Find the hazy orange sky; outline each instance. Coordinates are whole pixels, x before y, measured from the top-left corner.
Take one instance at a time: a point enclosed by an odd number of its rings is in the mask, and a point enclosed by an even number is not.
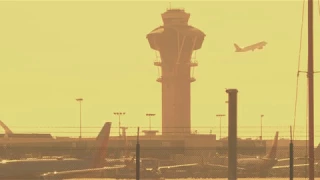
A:
[[[161,84],[157,82],[158,72],[152,61],[156,60],[155,53],[149,46],[146,35],[162,23],[161,15],[169,6],[168,1],[134,1],[104,2],[100,1],[90,2],[79,1],[59,2],[15,1],[17,2],[0,2],[0,88],[0,117],[14,132],[52,132],[59,136],[58,132],[69,132],[65,135],[78,136],[79,116],[79,104],[75,99],[79,97],[83,98],[82,109],[83,126],[102,126],[104,121],[113,121],[113,135],[117,135],[118,118],[112,114],[116,111],[122,111],[128,113],[120,119],[122,124],[131,127],[141,126],[148,127],[148,120],[144,113],[157,113],[152,119],[152,127],[161,127]],[[192,84],[192,98],[191,102],[193,130],[197,129],[201,133],[207,133],[211,130],[219,135],[219,121],[215,114],[227,114],[227,109],[225,88],[238,88],[238,135],[256,137],[260,136],[260,114],[264,114],[263,122],[265,138],[271,138],[276,130],[280,131],[280,137],[289,135],[289,127],[293,122],[296,79],[298,60],[302,5],[302,1],[258,1],[208,1],[198,2],[172,1],[171,6],[175,8],[185,8],[186,12],[191,13],[189,24],[202,30],[206,35],[202,49],[197,51],[197,59],[199,66],[195,68],[194,77],[198,80]],[[299,80],[299,94],[296,137],[304,138],[306,117],[306,74],[301,74]],[[320,19],[317,3],[315,2],[314,18],[315,46],[315,71],[319,71],[320,51]],[[319,108],[320,74],[315,74],[315,125],[316,145],[320,140]],[[261,41],[268,41],[267,46],[262,50],[244,53],[235,53],[233,43],[243,46],[249,45]],[[305,16],[300,70],[305,71],[307,67],[307,16]],[[48,129],[20,128],[25,127],[52,127],[73,126],[73,129],[56,128]],[[228,125],[226,116],[223,120],[223,126]],[[257,126],[254,128],[240,128],[243,126]],[[136,129],[131,128],[128,133],[135,133]],[[90,130],[96,133],[98,129]],[[224,127],[224,136],[227,132]]]

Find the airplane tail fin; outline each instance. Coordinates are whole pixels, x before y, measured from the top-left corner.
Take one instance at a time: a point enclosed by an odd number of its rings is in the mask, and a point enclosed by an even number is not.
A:
[[[93,168],[95,168],[100,167],[105,160],[106,155],[107,151],[109,138],[110,134],[111,124],[113,123],[109,122],[106,122],[98,135],[96,139],[97,143],[94,150],[93,164]]]
[[[269,149],[269,153],[265,156],[265,158],[270,159],[275,159],[276,157],[277,150],[278,140],[278,136],[279,132],[277,131],[274,138],[273,144],[270,150]]]
[[[235,43],[234,42],[235,52],[239,52],[243,49],[241,48]]]
[[[125,147],[124,152],[124,157],[127,158],[129,157],[128,144],[126,133],[126,129],[127,128],[123,127],[122,132],[122,134],[124,138],[124,145],[125,145],[124,149]]]
[[[317,156],[314,158],[319,159],[320,159],[320,142],[317,147],[314,151],[314,155]]]
[[[0,119],[0,126],[4,129],[5,133],[5,134],[9,135],[7,134],[13,134],[13,133]]]

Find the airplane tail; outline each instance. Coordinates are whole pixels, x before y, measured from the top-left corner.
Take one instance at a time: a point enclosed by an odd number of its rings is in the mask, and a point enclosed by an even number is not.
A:
[[[314,154],[316,159],[320,159],[320,142],[317,147],[314,151]]]
[[[234,44],[235,49],[236,47],[235,52],[240,52],[242,50],[235,42]]]
[[[271,159],[275,159],[276,157],[277,150],[278,140],[278,136],[279,132],[277,131],[274,138],[273,144],[270,150],[269,149],[269,153],[263,158]]]
[[[102,166],[102,164],[105,160],[106,155],[107,151],[109,138],[110,134],[111,124],[113,123],[109,122],[106,122],[98,135],[96,139],[97,143],[94,150],[93,164],[93,168],[96,168]]]
[[[320,143],[319,143],[316,149],[318,151],[320,151]]]
[[[128,145],[126,133],[126,129],[124,126],[123,128],[122,135],[123,133],[125,148],[124,146],[125,150],[124,153],[124,157],[127,158],[129,157]]]
[[[9,135],[7,134],[13,134],[13,133],[0,119],[0,126],[4,129],[5,133],[5,134]]]

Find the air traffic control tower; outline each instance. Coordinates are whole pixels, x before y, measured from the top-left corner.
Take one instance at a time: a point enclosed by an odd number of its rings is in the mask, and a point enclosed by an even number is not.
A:
[[[163,26],[158,27],[148,34],[147,37],[151,48],[159,52],[160,56],[160,60],[156,60],[153,64],[161,69],[161,77],[156,80],[162,84],[162,135],[175,134],[191,134],[191,123],[190,116],[191,112],[190,103],[190,83],[195,81],[191,74],[191,69],[198,65],[196,61],[193,61],[193,52],[201,48],[205,35],[202,31],[187,24],[191,14],[185,12],[183,9],[169,9],[164,13],[162,14]]]

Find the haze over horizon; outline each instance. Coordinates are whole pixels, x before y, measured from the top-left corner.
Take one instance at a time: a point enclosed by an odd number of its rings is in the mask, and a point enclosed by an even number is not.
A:
[[[118,134],[118,118],[112,112],[127,112],[121,119],[122,125],[133,127],[139,126],[148,128],[148,118],[144,115],[151,112],[156,114],[152,119],[152,127],[161,127],[161,84],[155,81],[159,76],[157,68],[152,63],[156,59],[155,52],[149,46],[146,36],[149,32],[162,24],[161,15],[169,7],[168,2],[121,1],[95,2],[72,1],[64,2],[1,2],[0,3],[0,22],[2,26],[0,30],[0,75],[1,79],[0,110],[0,119],[4,122],[15,132],[45,132],[60,135],[78,136],[79,116],[79,104],[75,99],[80,97],[84,99],[82,103],[82,127],[93,126],[98,127],[93,131],[98,132],[104,121],[111,121],[113,126],[112,136]],[[186,12],[191,14],[189,24],[202,30],[206,35],[202,48],[195,55],[200,65],[194,69],[194,77],[198,80],[191,85],[191,121],[193,129],[201,133],[209,133],[210,129],[219,137],[219,120],[215,114],[227,114],[227,95],[224,88],[238,88],[238,136],[256,137],[260,136],[260,115],[263,114],[264,139],[272,139],[276,130],[280,131],[279,137],[289,137],[289,126],[293,124],[296,81],[297,76],[302,8],[302,1],[261,1],[257,2],[247,1],[210,1],[194,2],[172,1],[171,8],[184,8]],[[306,73],[301,73],[299,79],[299,92],[296,125],[296,139],[305,139],[307,84]],[[314,12],[314,51],[315,71],[319,71],[320,51],[316,51],[320,46],[320,15],[318,7],[315,1]],[[315,74],[315,144],[320,143],[319,105],[319,95],[320,89],[319,74]],[[305,3],[305,10],[300,71],[307,71],[307,3]],[[264,49],[243,53],[235,53],[233,42],[243,47],[260,41],[268,42]],[[226,135],[227,117],[223,117],[224,135]],[[60,128],[44,128],[48,127],[65,127],[73,126],[73,130]],[[130,128],[128,134],[136,134],[136,129]],[[256,128],[243,128],[243,126],[255,126]],[[42,129],[26,127],[43,127]],[[82,129],[85,137],[86,129]]]

